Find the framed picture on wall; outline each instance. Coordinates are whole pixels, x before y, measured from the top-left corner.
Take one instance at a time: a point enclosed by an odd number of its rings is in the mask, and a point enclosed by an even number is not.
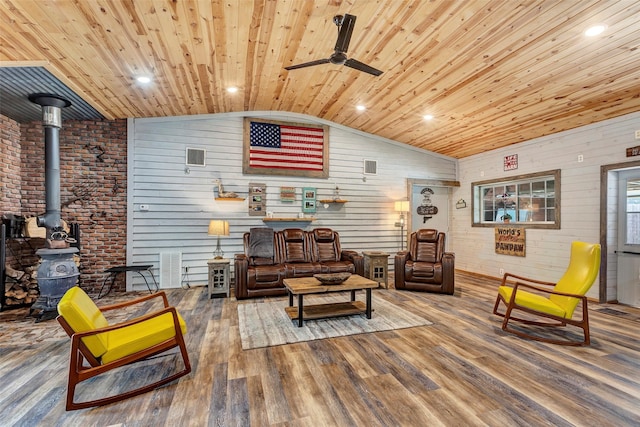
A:
[[[316,213],[316,188],[306,187],[302,189],[302,212],[307,213]]]
[[[295,176],[314,178],[329,178],[329,126],[275,121],[253,118],[244,118],[243,150],[243,174],[249,174]]]
[[[266,184],[260,183],[250,183],[249,187],[248,208],[250,216],[266,216]]]

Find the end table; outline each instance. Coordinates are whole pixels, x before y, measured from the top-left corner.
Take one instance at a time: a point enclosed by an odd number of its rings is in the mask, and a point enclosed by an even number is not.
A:
[[[210,259],[208,262],[208,289],[209,299],[211,299],[213,294],[224,294],[229,298],[230,286],[230,259]]]
[[[388,253],[377,251],[363,251],[364,261],[364,275],[365,277],[378,282],[386,289],[388,288]]]

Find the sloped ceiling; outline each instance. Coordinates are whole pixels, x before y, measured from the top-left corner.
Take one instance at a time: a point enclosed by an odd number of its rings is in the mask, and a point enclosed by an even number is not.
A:
[[[407,144],[458,158],[640,110],[640,2],[633,0],[493,0],[436,0],[432,1],[366,0],[239,0],[224,2],[211,0],[31,1],[0,0],[0,66],[42,66],[104,118],[154,117],[241,111],[277,110],[308,114]],[[358,16],[347,55],[385,72],[379,78],[333,63],[288,72],[283,67],[330,56],[338,35],[333,16],[347,13]],[[608,26],[602,35],[588,39],[583,33],[588,26],[602,23]],[[138,75],[150,75],[154,79],[146,87],[135,82]],[[8,111],[10,102],[3,88],[0,99],[4,111]],[[230,85],[240,88],[234,95],[225,91]],[[355,109],[358,103],[368,107],[363,113]],[[435,116],[430,122],[422,118],[427,114]]]

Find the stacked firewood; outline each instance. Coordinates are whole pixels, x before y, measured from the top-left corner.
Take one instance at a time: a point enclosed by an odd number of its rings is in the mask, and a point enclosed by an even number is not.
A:
[[[24,271],[17,270],[6,264],[5,298],[5,306],[18,305],[28,305],[33,303],[38,299],[39,291],[37,280],[37,273],[38,265],[25,267]]]

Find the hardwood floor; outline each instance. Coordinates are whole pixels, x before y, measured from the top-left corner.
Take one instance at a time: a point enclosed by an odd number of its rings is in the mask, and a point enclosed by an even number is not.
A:
[[[425,314],[435,325],[242,351],[238,327],[237,300],[233,298],[207,300],[206,287],[169,291],[169,296],[189,325],[187,339],[193,371],[190,375],[153,392],[105,407],[69,412],[64,409],[70,341],[55,321],[34,323],[25,309],[0,313],[0,426],[364,426],[487,425],[622,426],[640,425],[640,309],[614,305],[590,304],[592,343],[591,347],[562,347],[526,340],[502,332],[499,318],[491,314],[498,284],[493,280],[457,273],[454,296],[380,289],[374,291],[373,300],[385,298],[405,309]],[[170,354],[88,383],[83,393],[103,393],[172,369],[176,359]]]

